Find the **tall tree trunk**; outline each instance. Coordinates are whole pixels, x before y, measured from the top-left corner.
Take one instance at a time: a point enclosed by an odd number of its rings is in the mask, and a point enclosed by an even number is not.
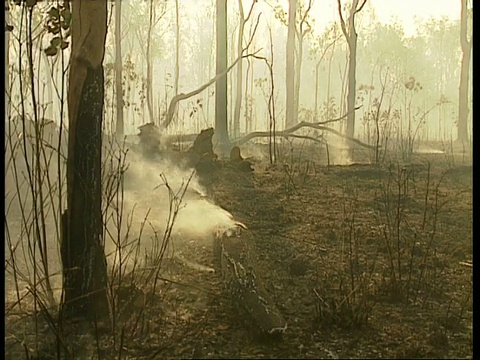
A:
[[[147,41],[146,57],[147,59],[147,70],[146,87],[147,85],[146,93],[147,107],[148,109],[150,122],[154,122],[153,104],[152,83],[153,79],[152,78],[153,71],[152,67],[153,67],[151,56],[151,38],[153,27],[153,13],[154,9],[153,0],[150,0],[149,17],[149,23]]]
[[[247,63],[245,87],[244,105],[245,109],[245,114],[244,118],[245,126],[245,132],[248,133],[249,131],[250,126],[251,122],[249,108],[249,100],[250,100],[248,95],[249,93],[249,79],[251,68],[251,62],[250,58],[247,58]]]
[[[297,0],[289,0],[288,28],[286,56],[286,120],[285,127],[289,128],[296,124],[295,105],[295,74],[295,48],[296,10]]]
[[[97,1],[72,1],[72,41],[68,96],[69,118],[69,132],[67,170],[67,208],[62,217],[63,230],[62,235],[61,252],[63,271],[64,300],[62,304],[67,316],[79,316],[91,319],[98,319],[108,315],[108,307],[106,287],[107,281],[107,270],[102,237],[103,231],[101,203],[102,196],[101,177],[101,163],[102,129],[104,98],[104,74],[103,63],[107,30],[107,0]]]
[[[179,0],[175,0],[175,6],[176,28],[176,45],[175,62],[175,66],[174,89],[174,95],[178,95],[179,84],[180,64],[180,39],[179,6]],[[177,107],[177,111],[175,112],[178,117],[178,105]]]
[[[115,0],[115,75],[116,97],[116,113],[117,117],[116,126],[116,131],[117,139],[119,140],[123,139],[124,133],[124,124],[123,101],[123,91],[122,78],[123,80],[122,72],[123,68],[122,61],[121,36],[121,6],[122,0]]]
[[[298,43],[298,50],[296,54],[295,73],[295,80],[294,109],[294,119],[295,123],[298,123],[299,105],[300,98],[301,76],[301,72],[303,57],[303,42],[306,35],[310,32],[311,28],[307,20],[310,11],[312,6],[313,0],[309,0],[307,9],[303,13],[300,19],[300,23],[298,27],[295,24],[295,32],[297,37]],[[306,26],[306,28],[303,27]]]
[[[5,100],[5,117],[9,116],[8,115],[8,105],[10,102],[10,91],[9,86],[10,88],[9,75],[9,37],[10,31],[6,30],[4,35],[5,45],[5,94],[4,92]],[[5,4],[5,24],[9,26],[9,4],[7,1]]]
[[[471,53],[472,45],[472,41],[467,39],[467,0],[461,0],[461,19],[460,40],[462,51],[461,72],[460,76],[459,95],[458,125],[457,142],[464,142],[468,141],[468,130],[467,123],[469,110],[468,101],[468,92],[469,72]]]
[[[243,72],[243,62],[244,61],[240,60],[237,65],[236,80],[236,94],[234,114],[233,135],[235,138],[239,136],[240,128],[240,115],[242,98]],[[243,8],[243,4],[242,0],[238,0],[239,12],[239,24],[237,44],[237,57],[240,57],[242,55],[243,45],[243,38],[245,23],[245,18]]]
[[[366,0],[358,7],[359,0],[353,0],[352,3],[348,20],[348,31],[343,17],[341,7],[341,1],[338,0],[338,9],[340,17],[340,24],[348,45],[349,50],[348,67],[348,81],[347,104],[347,122],[346,135],[352,137],[354,136],[355,128],[355,112],[354,112],[356,96],[356,61],[357,39],[357,34],[355,28],[355,15],[362,9],[366,2]]]
[[[229,143],[227,119],[227,73],[215,83],[215,131],[220,147],[221,152],[228,151]],[[226,71],[227,67],[227,0],[216,0],[216,10],[217,14],[216,21],[216,75],[220,74]]]
[[[300,95],[301,73],[301,69],[303,58],[303,35],[299,33],[298,40],[298,49],[295,66],[295,80],[294,84],[295,88],[294,101],[294,119],[295,125],[298,121],[299,105]]]
[[[353,24],[353,18],[352,21],[352,32],[349,38],[349,49],[348,72],[348,82],[347,105],[347,113],[348,111],[347,122],[346,135],[352,137],[354,136],[355,126],[355,112],[354,112],[356,96],[356,59],[357,37]]]

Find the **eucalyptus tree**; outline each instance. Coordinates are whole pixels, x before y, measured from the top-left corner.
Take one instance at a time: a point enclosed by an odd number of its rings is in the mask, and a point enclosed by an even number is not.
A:
[[[356,66],[357,44],[357,35],[355,27],[355,15],[362,10],[367,0],[363,0],[362,4],[359,7],[359,0],[353,0],[351,5],[348,19],[346,24],[342,13],[341,0],[337,0],[338,6],[338,11],[340,19],[340,23],[342,31],[347,41],[349,51],[348,70],[348,82],[347,105],[347,120],[346,135],[352,137],[354,136],[355,126],[355,113],[356,87]]]
[[[226,151],[229,144],[227,109],[227,73],[226,75],[228,58],[227,35],[227,0],[216,0],[216,73],[217,75],[225,73],[215,83],[215,132],[220,144],[222,151]]]
[[[288,27],[286,51],[286,121],[285,123],[286,129],[296,124],[295,103],[295,36],[296,22],[297,0],[289,0],[288,19]]]
[[[308,0],[308,4],[305,10],[303,8],[303,2],[298,3],[299,20],[299,24],[295,26],[295,32],[298,44],[298,47],[296,53],[295,74],[294,111],[294,122],[297,123],[298,119],[300,96],[301,74],[302,65],[303,57],[303,46],[305,37],[312,31],[312,19],[309,19],[309,14],[313,4],[313,0]]]
[[[115,79],[116,101],[116,134],[118,139],[123,138],[124,134],[124,114],[123,109],[124,105],[123,100],[123,74],[122,76],[123,68],[122,60],[121,35],[121,6],[122,0],[115,0]]]
[[[61,217],[63,226],[61,248],[64,296],[62,305],[68,316],[80,316],[98,320],[108,314],[107,286],[107,269],[103,243],[101,169],[102,128],[104,101],[104,72],[103,63],[107,30],[107,0],[97,0],[95,1],[72,1],[72,37],[68,95],[69,127],[67,170],[67,208]]]
[[[236,87],[235,106],[234,110],[233,131],[233,136],[238,136],[240,127],[240,113],[242,100],[243,76],[243,62],[244,61],[240,60],[237,65],[236,80]],[[252,0],[252,1],[247,17],[245,17],[242,0],[238,0],[239,14],[239,22],[237,44],[237,57],[242,56],[243,48],[243,41],[245,25],[248,21],[251,15],[257,0]]]
[[[328,64],[327,82],[326,93],[326,102],[327,104],[330,98],[331,74],[332,61],[335,49],[337,43],[340,38],[338,31],[337,25],[333,24],[331,27],[327,28],[323,34],[315,38],[315,40],[310,47],[310,53],[315,62],[315,78],[314,101],[314,117],[317,118],[319,114],[319,92],[320,66],[325,59],[325,58],[329,53]]]
[[[468,141],[468,129],[467,124],[469,108],[468,100],[469,96],[468,88],[470,60],[472,47],[472,39],[468,40],[468,31],[467,20],[468,16],[467,11],[467,0],[461,0],[461,18],[460,41],[462,52],[461,73],[460,77],[459,94],[458,117],[458,130],[457,141],[462,142]]]

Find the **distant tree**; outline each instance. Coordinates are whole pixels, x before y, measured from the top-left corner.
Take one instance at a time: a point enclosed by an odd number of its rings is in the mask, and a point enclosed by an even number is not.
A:
[[[299,24],[295,26],[295,30],[298,44],[296,55],[295,70],[295,81],[294,88],[295,86],[294,99],[294,123],[296,124],[298,121],[299,106],[300,98],[301,72],[303,57],[303,47],[305,36],[310,33],[312,29],[310,24],[308,20],[309,14],[314,0],[309,0],[308,3],[307,8],[303,11],[302,7],[303,3],[301,1],[299,4],[299,14],[300,19]]]
[[[179,4],[179,0],[175,0],[175,21],[176,39],[175,48],[176,46],[175,55],[175,65],[174,88],[174,92],[176,96],[178,93],[179,85],[180,63],[180,23]]]
[[[327,54],[330,50],[330,55],[328,63],[328,73],[326,95],[326,102],[328,103],[330,96],[331,69],[332,61],[335,50],[335,46],[341,35],[337,35],[337,26],[335,23],[331,28],[327,29],[323,35],[317,38],[315,43],[310,48],[313,55],[316,60],[315,69],[315,83],[314,106],[314,116],[317,120],[319,113],[319,81],[320,73],[319,69]]]
[[[124,131],[123,106],[124,106],[123,99],[123,83],[122,70],[123,66],[122,61],[121,36],[121,6],[122,0],[115,0],[115,80],[116,102],[116,134],[118,139],[122,139],[124,135]]]
[[[468,131],[467,122],[469,109],[468,102],[468,93],[469,71],[472,43],[472,39],[468,40],[467,32],[467,0],[461,0],[461,18],[460,41],[462,52],[461,73],[460,77],[459,94],[458,126],[457,142],[463,142],[468,141]]]
[[[149,115],[150,122],[154,122],[153,103],[153,60],[151,54],[152,34],[154,26],[154,0],[150,0],[148,29],[147,42],[146,56],[147,60],[146,91],[146,98]]]
[[[101,166],[102,128],[104,101],[104,72],[103,63],[107,30],[107,0],[97,1],[72,1],[72,41],[68,96],[69,128],[67,171],[67,209],[62,216],[62,231],[61,254],[63,269],[63,281],[64,295],[62,304],[67,316],[79,316],[97,320],[108,313],[107,288],[107,269],[102,236],[103,232],[102,211]]]
[[[233,128],[233,135],[238,137],[240,126],[240,113],[242,100],[243,84],[243,62],[244,61],[240,60],[237,65],[236,80],[236,92],[234,113]],[[245,17],[243,9],[243,0],[238,0],[239,12],[239,24],[237,44],[237,57],[242,56],[243,48],[243,43],[244,31],[245,25],[249,19],[252,13],[256,0],[253,0],[248,14],[246,18]]]
[[[296,21],[297,0],[289,0],[288,21],[287,46],[286,51],[286,121],[285,126],[288,128],[296,124],[295,103],[295,43]]]
[[[366,2],[366,0],[358,7],[359,0],[353,0],[351,5],[349,17],[346,24],[342,13],[341,4],[341,0],[337,0],[338,4],[338,10],[340,18],[340,23],[342,31],[346,39],[349,51],[348,68],[348,82],[347,105],[347,122],[346,135],[350,137],[354,137],[355,125],[355,110],[354,112],[356,96],[356,64],[357,42],[357,34],[355,28],[355,15],[362,10]]]
[[[227,110],[227,73],[218,79],[215,84],[215,132],[223,151],[227,151],[229,144]],[[227,68],[227,13],[227,0],[216,0],[216,74],[218,75],[226,72]]]

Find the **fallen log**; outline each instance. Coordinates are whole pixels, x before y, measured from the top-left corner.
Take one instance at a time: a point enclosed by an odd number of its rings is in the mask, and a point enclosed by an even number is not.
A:
[[[271,296],[265,288],[256,273],[254,256],[250,245],[253,239],[253,234],[241,226],[215,235],[214,248],[216,259],[226,288],[239,309],[247,318],[259,335],[270,338],[280,338],[287,328],[287,324],[282,315],[276,306]]]
[[[375,146],[367,144],[359,140],[349,136],[345,135],[334,129],[326,126],[320,125],[317,123],[311,123],[303,121],[293,127],[290,128],[283,131],[276,131],[275,134],[276,137],[282,137],[286,138],[291,137],[295,137],[294,132],[302,128],[306,127],[318,130],[331,132],[335,135],[348,141],[356,144],[362,147],[370,149],[375,149]],[[236,140],[233,140],[232,143],[238,146],[242,145],[254,138],[263,137],[267,137],[271,136],[271,133],[267,131],[255,131],[257,132],[252,132]]]
[[[311,140],[317,142],[324,142],[324,141],[316,138],[295,134],[296,131],[305,128],[311,128],[317,130],[330,132],[337,136],[357,145],[369,149],[375,149],[376,146],[367,144],[355,138],[343,134],[336,130],[324,125],[341,120],[349,114],[346,114],[338,118],[320,122],[309,122],[303,121],[289,128],[282,131],[275,131],[274,134],[269,131],[255,131],[247,134],[242,137],[232,140],[232,144],[236,146],[242,145],[255,138],[269,137],[271,136],[287,138],[301,138]],[[167,136],[168,141],[173,142],[185,142],[192,141],[196,138],[197,134],[186,134],[184,135],[171,135]],[[358,107],[353,110],[356,110],[360,107]]]

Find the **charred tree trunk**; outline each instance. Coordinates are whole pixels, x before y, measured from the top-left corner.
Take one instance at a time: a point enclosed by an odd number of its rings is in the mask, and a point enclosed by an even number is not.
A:
[[[117,139],[122,139],[124,135],[123,103],[122,67],[122,60],[121,37],[121,0],[115,0],[115,75],[116,97],[116,113],[117,117],[116,126],[116,131]]]
[[[469,71],[471,54],[472,44],[472,40],[468,41],[467,36],[467,0],[461,0],[461,21],[460,40],[462,52],[461,73],[460,77],[459,94],[458,126],[457,142],[464,142],[468,141],[468,130],[467,123],[469,110],[468,101],[468,93]]]
[[[215,133],[218,138],[221,149],[222,152],[226,151],[229,146],[227,110],[227,73],[215,83]],[[217,0],[216,5],[216,75],[220,74],[226,71],[227,67],[227,0]]]
[[[11,29],[7,28],[5,32],[5,49],[4,47],[5,52],[4,57],[5,55],[5,91],[4,95],[5,101],[5,117],[9,116],[8,115],[8,104],[10,101],[10,91],[9,86],[10,88],[9,75],[9,48],[10,30]],[[5,23],[7,27],[9,26],[9,6],[8,1],[5,5],[5,11],[4,9],[5,17]]]
[[[67,169],[67,209],[62,217],[63,227],[61,249],[64,294],[63,307],[67,316],[79,316],[97,320],[108,314],[108,307],[106,287],[107,281],[107,270],[102,237],[103,230],[101,204],[101,162],[102,128],[104,97],[104,81],[103,62],[107,29],[107,1],[72,1],[72,51],[70,69],[68,102],[69,110],[69,133]]]
[[[286,120],[285,127],[288,128],[296,124],[295,104],[295,100],[294,96],[295,92],[295,52],[295,33],[296,25],[295,21],[296,13],[296,0],[289,0],[288,28],[286,56]]]

